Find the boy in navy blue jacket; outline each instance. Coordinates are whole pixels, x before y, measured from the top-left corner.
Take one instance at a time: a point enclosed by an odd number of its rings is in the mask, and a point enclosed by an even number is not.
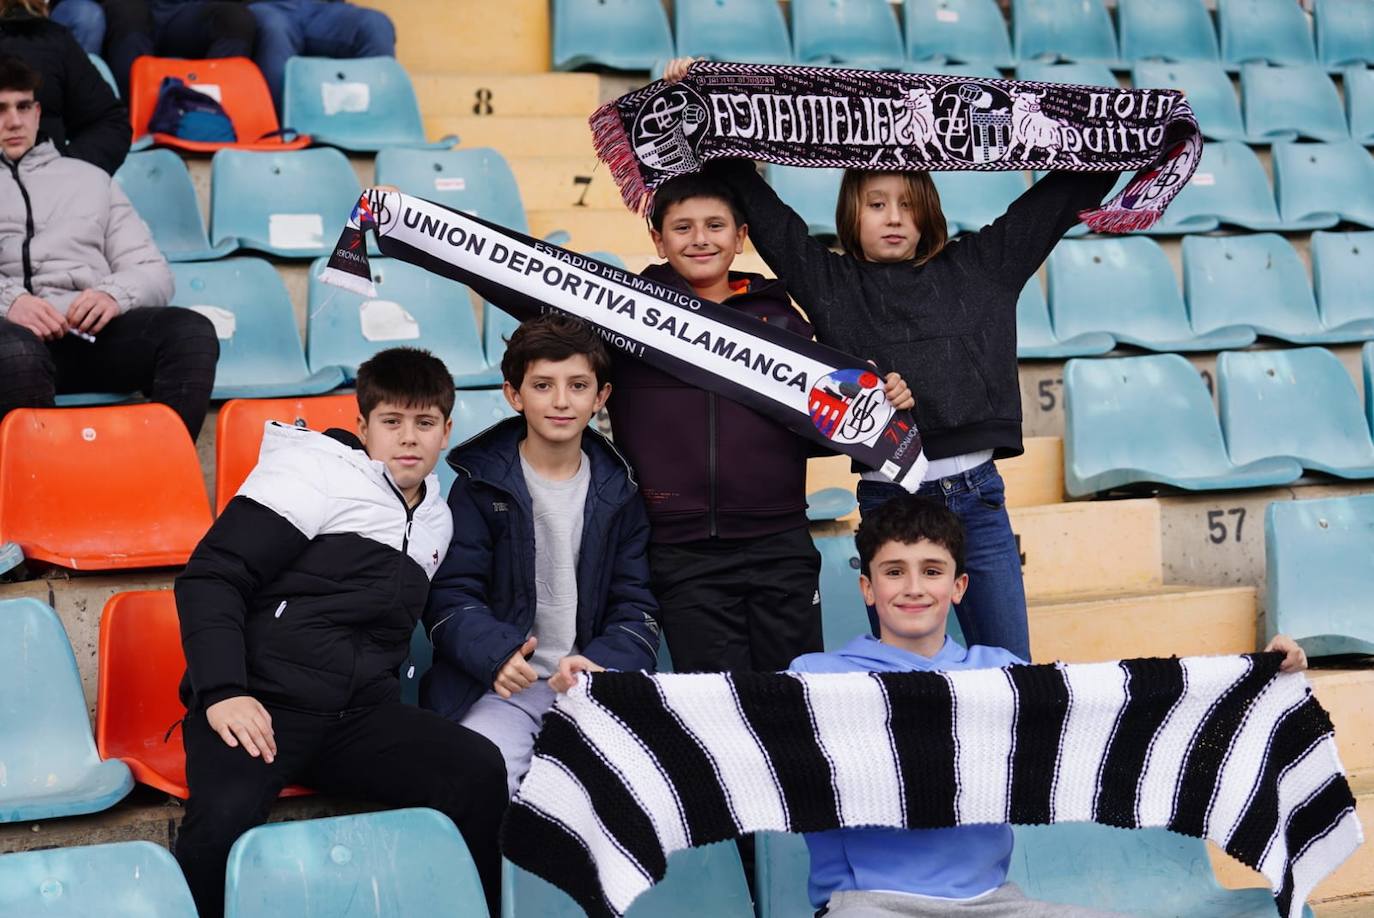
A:
[[[567,691],[581,671],[654,669],[658,644],[657,605],[648,588],[648,519],[629,466],[610,442],[586,426],[610,394],[608,354],[594,330],[580,319],[547,314],[522,324],[511,337],[502,362],[505,396],[521,416],[503,421],[455,448],[447,459],[458,474],[448,498],[454,521],[452,544],[433,582],[424,621],[434,646],[434,664],[422,685],[422,704],[492,740],[502,750],[512,795],[529,766],[534,739],[557,691]]]

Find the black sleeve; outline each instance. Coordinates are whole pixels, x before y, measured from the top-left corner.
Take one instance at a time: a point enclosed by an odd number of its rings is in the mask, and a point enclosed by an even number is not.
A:
[[[63,104],[63,119],[67,143],[63,154],[89,162],[112,175],[124,161],[130,149],[132,133],[128,110],[101,76],[83,50],[69,34],[62,35],[65,74]]]
[[[1003,215],[968,239],[960,242],[958,248],[977,260],[984,276],[1018,293],[1037,270],[1066,232],[1079,222],[1079,212],[1098,206],[1120,176],[1118,172],[1092,173],[1055,171],[1038,181],[1011,204]]]
[[[174,591],[191,686],[201,707],[247,692],[245,619],[254,596],[305,549],[309,539],[287,519],[245,496],[232,499],[196,548],[182,573],[175,580]]]
[[[781,200],[748,159],[728,159],[714,162],[707,167],[708,174],[726,184],[735,196],[745,215],[750,238],[765,261],[814,324],[822,341],[828,337],[826,330],[833,314],[845,308],[844,298],[857,292],[859,267],[852,258],[833,252],[809,233],[805,221]]]

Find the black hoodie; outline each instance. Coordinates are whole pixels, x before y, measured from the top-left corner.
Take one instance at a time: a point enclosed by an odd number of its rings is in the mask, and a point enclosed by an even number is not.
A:
[[[937,459],[990,449],[998,459],[1023,453],[1016,345],[1016,305],[1020,292],[1064,234],[1079,221],[1078,212],[1098,205],[1116,181],[1117,173],[1053,172],[1012,203],[1006,213],[976,233],[950,242],[937,256],[922,265],[872,263],[833,252],[809,234],[806,223],[781,201],[748,160],[733,159],[714,162],[708,170],[731,188],[744,211],[754,244],[816,326],[817,341],[901,373],[916,398],[916,418],[927,457]]]
[[[651,522],[651,543],[676,544],[714,538],[750,538],[771,535],[806,525],[806,461],[812,450],[809,442],[770,419],[731,400],[686,383],[639,360],[617,352],[614,356],[613,388],[608,407],[616,443],[634,467]],[[731,284],[747,285],[747,289],[726,299],[722,304],[810,339],[813,330],[791,304],[783,283],[757,275],[730,272]],[[640,273],[649,279],[691,293],[690,285],[667,264],[651,265]]]

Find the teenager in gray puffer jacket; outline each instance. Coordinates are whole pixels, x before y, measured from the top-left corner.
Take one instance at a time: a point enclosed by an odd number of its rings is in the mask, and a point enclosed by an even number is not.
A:
[[[33,98],[40,76],[16,57],[0,58],[0,416],[17,407],[51,407],[59,392],[139,392],[176,410],[194,439],[204,421],[218,356],[218,339],[209,320],[194,311],[166,306],[175,286],[170,270],[125,194],[109,175],[91,164],[61,155],[50,141],[37,142],[41,106]]]

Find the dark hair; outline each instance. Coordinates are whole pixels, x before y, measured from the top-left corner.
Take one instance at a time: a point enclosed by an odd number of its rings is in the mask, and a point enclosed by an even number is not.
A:
[[[356,376],[356,395],[360,412],[365,419],[379,405],[385,402],[412,409],[437,408],[445,419],[451,416],[455,394],[453,379],[443,362],[426,350],[408,347],[396,347],[377,352],[359,367]]]
[[[19,57],[11,55],[2,55],[0,59],[0,91],[37,92],[42,82],[40,73]]]
[[[588,358],[596,377],[598,389],[609,381],[610,358],[598,333],[589,323],[577,317],[559,313],[547,313],[521,323],[507,341],[507,347],[501,362],[501,369],[504,380],[518,390],[530,365],[539,360],[561,361],[580,354]]]
[[[940,501],[909,494],[890,499],[873,512],[865,515],[855,537],[863,575],[871,576],[870,565],[873,558],[884,545],[891,542],[910,544],[925,540],[946,548],[954,559],[956,576],[964,572],[964,528],[959,518]]]
[[[650,222],[654,230],[661,232],[667,211],[673,205],[692,198],[703,198],[719,200],[728,206],[737,227],[744,225],[746,221],[734,195],[724,183],[700,173],[691,173],[673,178],[661,185],[654,193],[650,217]]]
[[[845,253],[861,261],[866,260],[860,240],[859,229],[859,216],[863,206],[862,193],[863,182],[871,176],[896,175],[905,181],[919,238],[914,258],[915,265],[921,265],[939,253],[947,244],[947,227],[937,189],[928,172],[885,172],[848,169],[844,174],[837,198],[835,219],[839,245]]]

